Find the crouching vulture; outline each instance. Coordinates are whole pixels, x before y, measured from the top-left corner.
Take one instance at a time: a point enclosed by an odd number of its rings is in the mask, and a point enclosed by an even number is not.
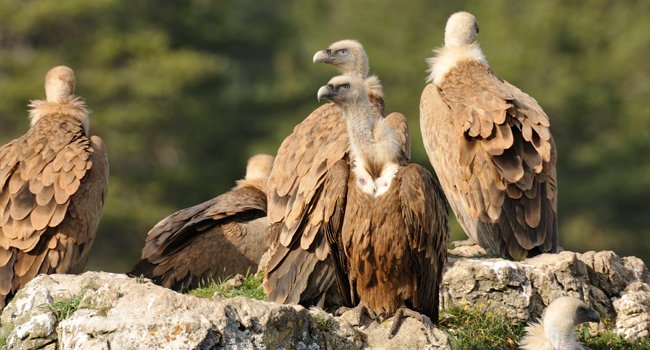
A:
[[[544,312],[542,320],[529,324],[525,329],[525,334],[520,343],[520,349],[525,350],[580,350],[587,349],[580,344],[576,339],[575,334],[575,327],[582,323],[589,322],[600,323],[600,317],[597,311],[587,305],[581,300],[571,297],[560,297],[551,302]]]
[[[89,111],[84,101],[74,95],[75,83],[74,73],[69,67],[59,66],[48,71],[45,80],[46,100],[31,101],[29,114],[31,127],[25,134],[0,148],[0,306],[4,307],[14,293],[38,274],[67,273],[78,273],[83,270],[93,243],[107,191],[108,181],[108,163],[106,150],[103,141],[98,137],[89,135]]]
[[[345,202],[345,193],[333,188],[326,178],[339,161],[347,162],[350,145],[343,115],[340,108],[332,102],[318,108],[294,128],[293,132],[284,140],[277,153],[268,184],[268,215],[273,239],[272,254],[265,271],[264,290],[270,301],[282,303],[299,303],[306,306],[315,305],[341,305],[342,301],[338,295],[333,261],[325,237],[326,230],[338,232],[341,228],[341,213],[337,203]],[[313,63],[325,63],[365,80],[366,88],[373,109],[382,115],[384,108],[382,86],[375,76],[368,77],[368,58],[362,45],[355,40],[343,40],[332,44],[329,49],[319,51],[314,56]],[[410,159],[410,143],[406,119],[400,113],[393,113],[384,119],[391,128],[399,143],[403,158]]]
[[[399,142],[392,130],[371,107],[363,80],[354,75],[342,75],[333,78],[318,90],[318,98],[331,100],[342,109],[350,142],[350,164],[345,160],[337,161],[332,172],[326,175],[325,181],[347,193],[345,199],[336,203],[335,211],[342,212],[342,230],[326,230],[327,239],[333,254],[340,290],[349,305],[358,305],[370,314],[385,318],[397,314],[391,334],[397,329],[402,315],[421,317],[420,312],[436,323],[438,318],[438,291],[447,254],[447,243],[449,232],[446,209],[443,194],[430,173],[420,166],[409,162],[403,157]]]
[[[142,258],[128,274],[132,276],[149,278],[155,283],[174,290],[183,291],[198,287],[200,283],[221,277],[247,273],[250,269],[254,272],[262,256],[268,248],[267,236],[268,222],[266,215],[266,184],[273,162],[273,156],[260,154],[249,159],[244,180],[237,181],[237,185],[229,191],[203,203],[176,212],[157,223],[148,233],[142,253]]]
[[[445,31],[445,43],[428,62],[430,67],[429,83],[421,95],[420,114],[421,130],[426,151],[452,209],[466,234],[490,253],[518,260],[545,252],[557,252],[558,244],[556,162],[557,155],[548,117],[534,99],[509,83],[495,76],[477,42],[478,24],[474,16],[466,12],[459,12],[449,18]]]

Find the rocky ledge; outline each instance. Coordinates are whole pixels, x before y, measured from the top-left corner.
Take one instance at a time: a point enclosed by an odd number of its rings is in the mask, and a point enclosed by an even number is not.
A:
[[[61,275],[39,276],[18,293],[3,311],[0,320],[0,337],[9,349],[349,349],[451,349],[445,332],[409,318],[405,320],[396,336],[390,340],[387,336],[392,320],[362,328],[351,326],[344,317],[335,317],[321,310],[292,305],[282,305],[239,297],[227,299],[217,295],[207,299],[177,293],[144,280],[105,272],[88,272],[81,275]],[[610,251],[579,254],[571,252],[541,256],[520,262],[486,258],[455,256],[450,257],[444,277],[441,295],[442,307],[467,304],[478,305],[508,315],[515,324],[538,317],[546,304],[561,295],[573,295],[589,302],[606,318],[613,320],[616,332],[631,340],[648,336],[650,328],[650,274],[641,260],[633,257],[621,258]],[[451,254],[468,255],[455,249]]]

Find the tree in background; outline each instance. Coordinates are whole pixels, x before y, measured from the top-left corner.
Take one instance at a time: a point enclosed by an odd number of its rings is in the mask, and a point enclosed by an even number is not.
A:
[[[426,75],[424,59],[442,42],[445,20],[454,11],[465,10],[475,13],[481,26],[480,41],[496,73],[535,97],[549,114],[558,148],[560,238],[564,248],[581,251],[611,249],[621,254],[635,254],[650,262],[650,216],[646,215],[650,198],[650,60],[650,3],[642,1],[472,1],[454,2],[366,0],[352,2],[248,0],[216,3],[200,0],[181,2],[123,2],[114,0],[24,1],[15,0],[0,2],[0,140],[2,144],[22,133],[28,126],[26,107],[29,99],[42,98],[42,78],[50,67],[64,63],[77,71],[78,91],[94,110],[90,128],[107,142],[111,168],[109,196],[88,268],[124,272],[138,259],[147,230],[170,212],[204,201],[228,189],[243,173],[247,157],[258,152],[273,153],[290,130],[317,106],[315,90],[336,73],[332,68],[311,65],[312,53],[342,38],[356,38],[364,44],[370,57],[371,73],[378,74],[385,87],[387,111],[402,111],[411,121],[414,162],[429,166],[419,133],[419,99]],[[464,237],[456,226],[454,237]]]

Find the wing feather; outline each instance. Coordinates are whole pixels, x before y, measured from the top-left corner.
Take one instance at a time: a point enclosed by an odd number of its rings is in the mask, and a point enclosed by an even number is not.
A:
[[[535,100],[512,85],[495,77],[486,65],[478,62],[468,61],[461,64],[463,68],[450,71],[442,85],[429,87],[423,92],[421,106],[421,123],[424,127],[423,136],[428,154],[454,211],[466,232],[492,253],[519,258],[523,246],[533,254],[545,251],[555,251],[557,238],[557,225],[547,225],[545,221],[557,222],[557,217],[554,148],[549,119]],[[458,156],[445,155],[443,147],[456,147]],[[496,236],[504,240],[505,244],[495,241]],[[501,220],[513,220],[508,224],[500,223]],[[548,214],[552,218],[542,218]],[[478,225],[481,221],[488,225]],[[495,228],[487,229],[490,224]],[[487,236],[482,241],[481,235]]]

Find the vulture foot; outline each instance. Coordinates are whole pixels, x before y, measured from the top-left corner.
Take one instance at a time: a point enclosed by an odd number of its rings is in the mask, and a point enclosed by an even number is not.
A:
[[[340,316],[353,326],[362,327],[365,323],[364,316],[366,316],[372,320],[377,320],[377,315],[370,309],[362,303],[352,308],[345,307],[341,307],[335,311],[335,316]]]
[[[451,241],[452,248],[463,247],[468,247],[476,245],[478,245],[476,241],[471,238],[469,238],[465,240],[459,240],[452,242]]]
[[[406,307],[401,307],[397,309],[397,310],[393,318],[393,322],[390,329],[388,337],[390,339],[394,337],[397,333],[405,317],[410,317],[415,319],[419,321],[431,330],[434,326],[430,319],[424,315],[418,312],[413,310]]]

